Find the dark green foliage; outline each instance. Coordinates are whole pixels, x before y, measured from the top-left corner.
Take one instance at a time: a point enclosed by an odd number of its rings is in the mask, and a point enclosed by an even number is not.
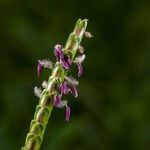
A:
[[[102,0],[104,1],[96,0],[80,0],[70,1],[46,0],[40,1],[0,0],[0,56],[1,72],[0,74],[1,84],[0,88],[1,92],[0,107],[0,149],[5,150],[18,150],[24,143],[25,137],[29,127],[30,122],[33,117],[35,107],[39,100],[33,96],[33,92],[34,85],[39,85],[51,72],[45,70],[40,79],[36,75],[36,62],[39,58],[52,57],[53,46],[58,43],[64,45],[68,36],[74,26],[74,24],[78,18],[89,18],[89,23],[88,30],[94,35],[93,39],[88,41],[84,39],[82,45],[85,45],[85,51],[87,58],[84,64],[84,77],[80,79],[79,90],[79,97],[76,101],[71,97],[67,97],[70,101],[72,108],[71,122],[67,123],[63,120],[64,116],[64,110],[54,110],[52,114],[41,150],[148,150],[150,141],[150,70],[150,23],[149,19],[150,13],[150,2],[143,0]]]

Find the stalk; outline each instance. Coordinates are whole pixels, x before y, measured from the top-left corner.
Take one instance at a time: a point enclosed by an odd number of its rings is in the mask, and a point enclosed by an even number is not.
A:
[[[67,72],[69,72],[64,69],[59,61],[57,61],[54,66],[51,76],[49,78],[47,86],[43,91],[41,95],[39,100],[39,104],[36,107],[36,108],[33,120],[31,121],[29,131],[26,137],[25,144],[24,148],[23,146],[22,149],[23,150],[39,150],[43,140],[44,133],[50,117],[50,115],[53,109],[53,101],[54,97],[57,92],[57,85],[59,81],[59,84],[63,83],[64,79],[64,78],[67,74]],[[87,20],[86,19],[82,20],[80,18],[77,22],[73,31],[70,35],[67,41],[63,50],[64,54],[71,58],[72,62],[76,54],[77,50],[80,45],[83,35],[86,29],[87,24]]]

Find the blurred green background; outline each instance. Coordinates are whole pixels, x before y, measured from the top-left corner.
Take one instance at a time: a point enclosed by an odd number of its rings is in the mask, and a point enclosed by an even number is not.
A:
[[[53,46],[58,43],[64,45],[78,18],[89,18],[88,30],[95,36],[91,40],[84,38],[82,44],[85,48],[85,52],[87,56],[84,66],[84,76],[79,79],[79,96],[76,101],[72,96],[67,96],[72,109],[71,119],[69,123],[64,122],[64,111],[58,109],[53,111],[48,125],[41,150],[150,150],[150,1],[142,0],[59,0],[0,0],[0,64],[1,68],[0,79],[0,138],[0,150],[18,150],[23,146],[30,122],[33,116],[38,99],[34,96],[33,91],[34,86],[40,86],[43,80],[48,78],[51,72],[50,70],[45,70],[40,78],[37,77],[36,69],[37,59],[48,58],[54,60],[53,53]],[[76,78],[76,68],[73,74]]]

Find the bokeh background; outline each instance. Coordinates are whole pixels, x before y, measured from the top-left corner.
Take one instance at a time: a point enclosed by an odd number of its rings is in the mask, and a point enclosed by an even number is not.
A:
[[[91,39],[84,38],[82,44],[85,48],[85,52],[87,56],[84,66],[84,76],[79,79],[79,96],[76,101],[71,95],[67,97],[72,109],[71,119],[69,123],[64,122],[64,111],[58,109],[53,111],[48,125],[41,150],[150,150],[150,1],[146,0],[50,0],[0,0],[0,96],[0,150],[18,150],[23,146],[30,122],[33,116],[38,99],[34,96],[33,91],[34,86],[40,86],[43,80],[48,78],[51,72],[50,70],[44,70],[42,76],[38,79],[36,71],[37,59],[48,58],[54,60],[53,53],[53,46],[58,43],[64,45],[78,18],[89,18],[88,30],[95,36]],[[76,67],[73,73],[76,78]]]

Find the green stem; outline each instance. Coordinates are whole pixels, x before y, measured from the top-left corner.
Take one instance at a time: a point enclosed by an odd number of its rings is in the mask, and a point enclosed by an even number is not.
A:
[[[36,107],[36,112],[35,110],[34,118],[31,122],[29,130],[29,133],[28,133],[26,138],[25,145],[22,149],[23,150],[39,150],[43,140],[43,136],[51,113],[53,108],[53,104],[52,103],[55,91],[56,92],[57,92],[56,88],[57,84],[57,79],[60,79],[60,82],[63,82],[63,78],[65,70],[64,70],[59,62],[56,62],[56,63],[52,72],[52,75],[49,77],[48,84],[47,88],[43,91],[41,97],[39,101],[39,103]],[[76,24],[74,30],[70,35],[66,43],[64,50],[63,50],[65,54],[70,56],[73,59],[75,57],[78,47],[79,46],[86,28],[87,24],[87,20],[85,19],[83,20],[79,19]]]

